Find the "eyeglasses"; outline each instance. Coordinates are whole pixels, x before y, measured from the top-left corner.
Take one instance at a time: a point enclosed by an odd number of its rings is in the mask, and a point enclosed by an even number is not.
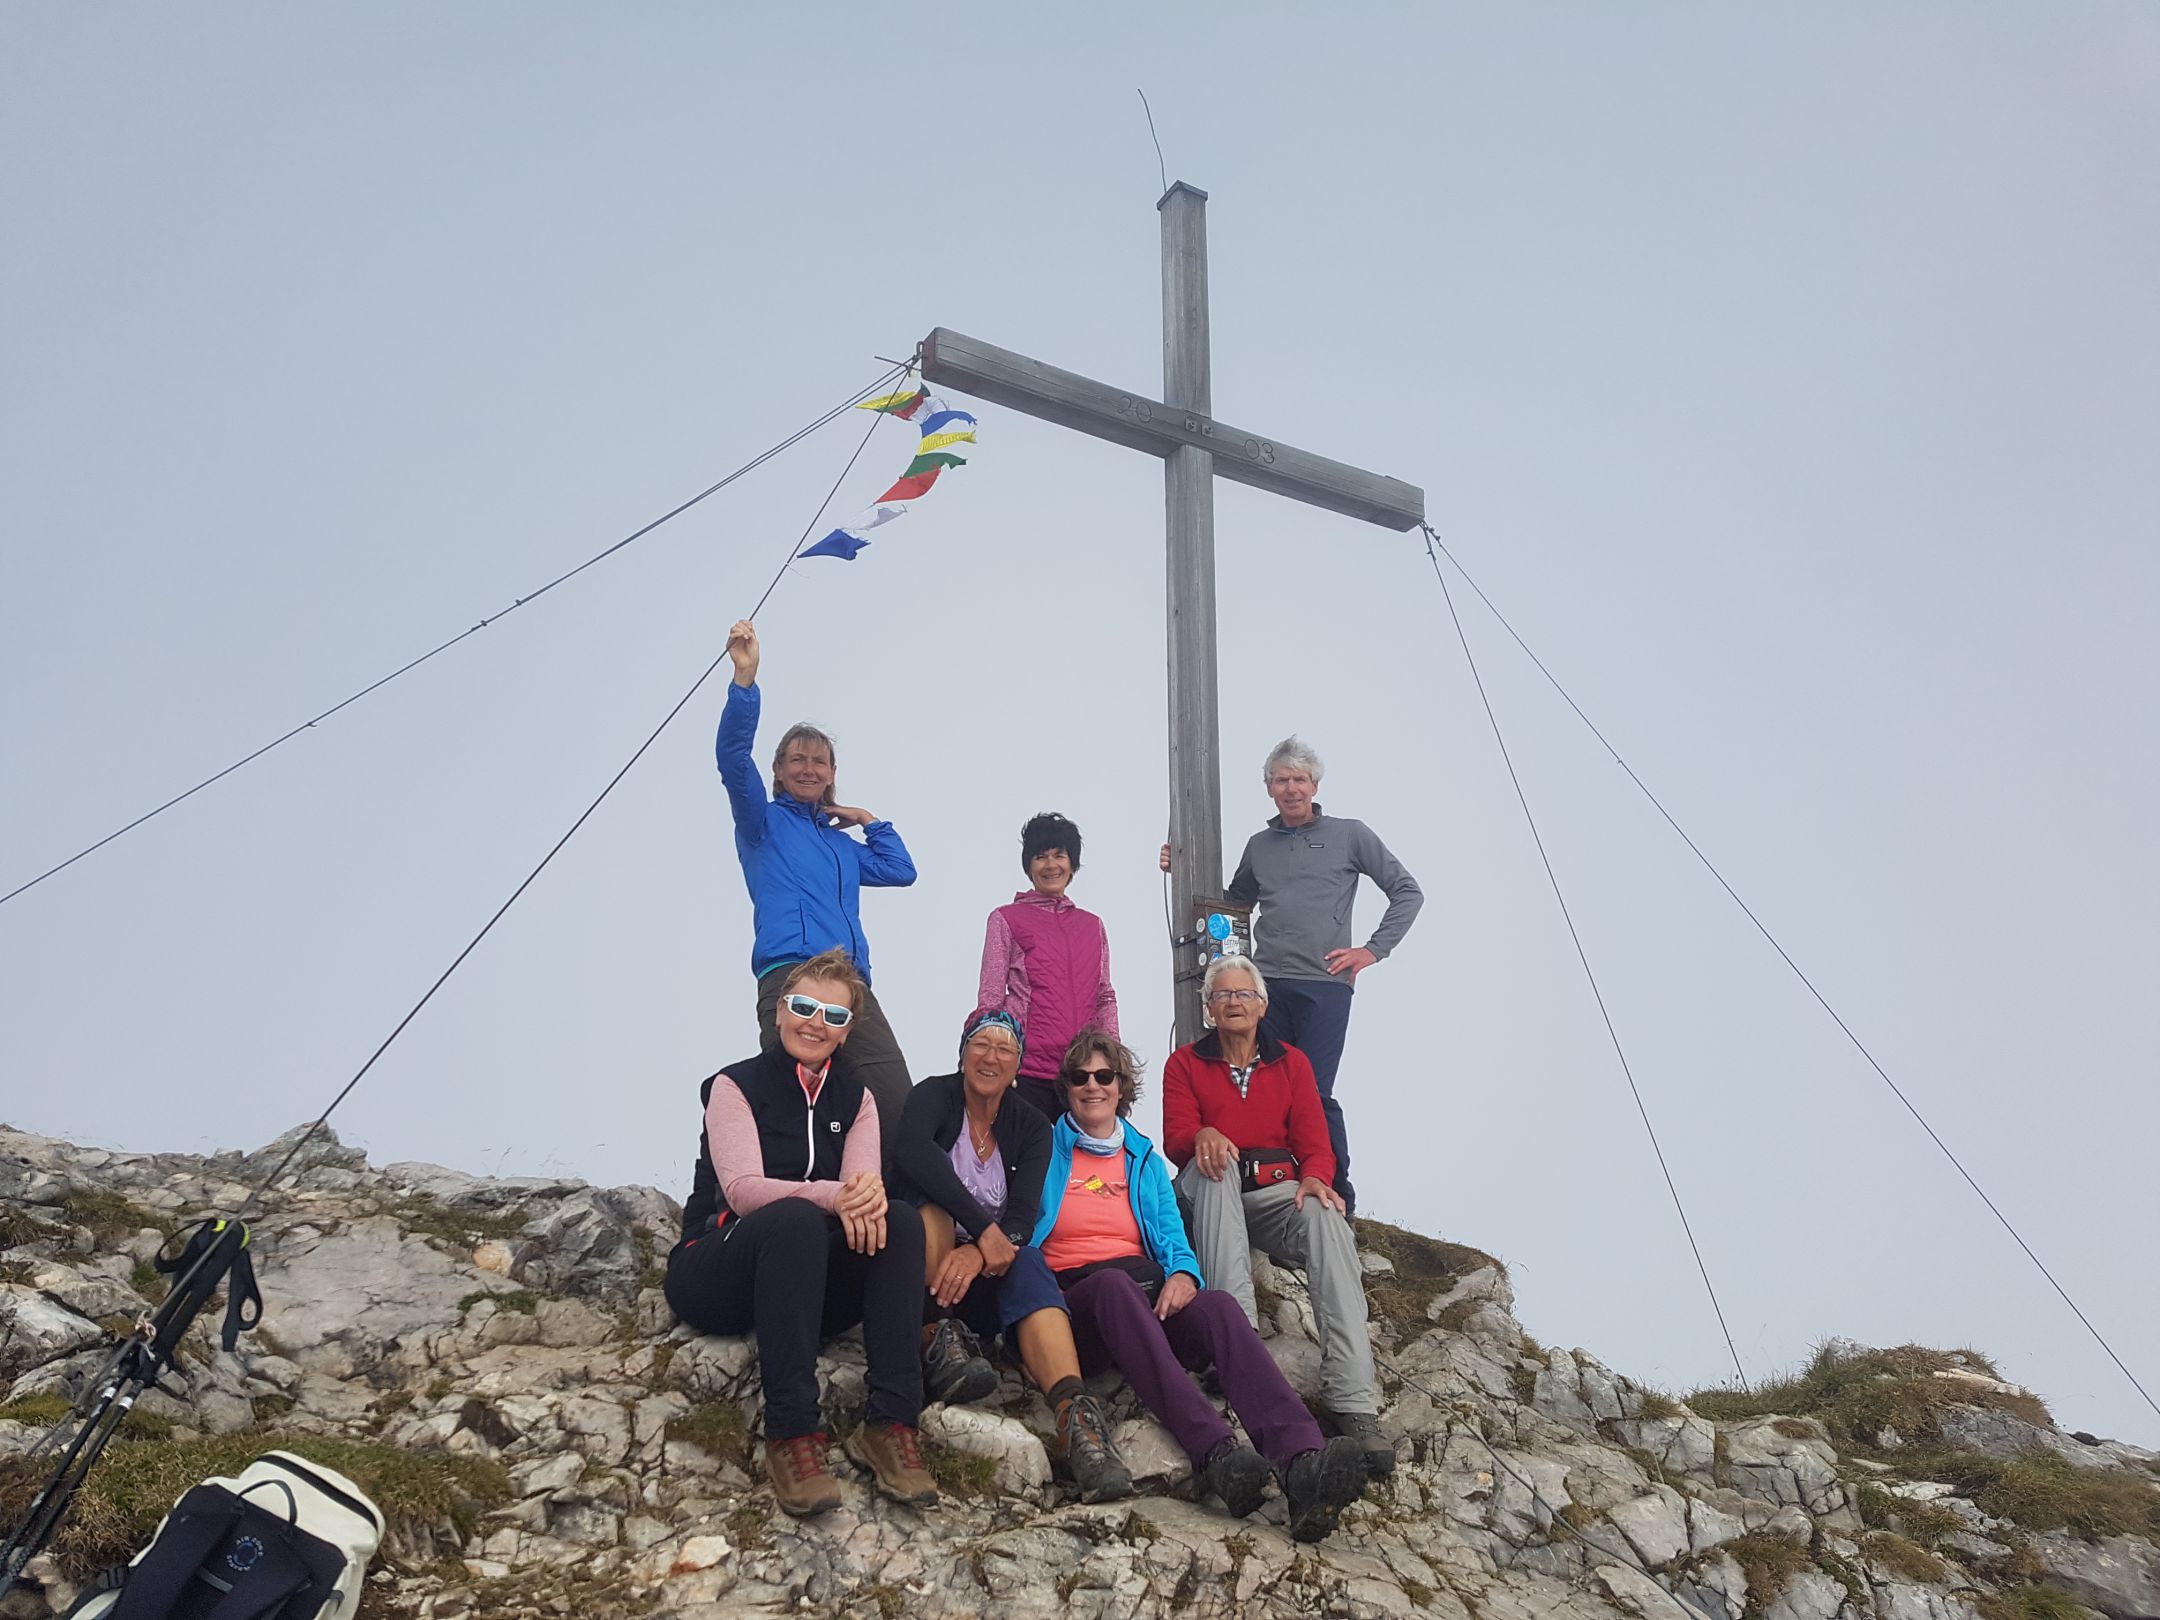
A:
[[[1096,1086],[1115,1088],[1125,1077],[1114,1068],[1082,1069],[1071,1072],[1068,1077],[1068,1085],[1073,1088]]]
[[[1247,1003],[1262,999],[1258,990],[1247,989],[1216,989],[1210,992],[1207,999],[1212,1003],[1228,1002]]]
[[[824,1003],[807,995],[793,994],[785,998],[784,1005],[791,1014],[800,1020],[809,1021],[821,1015],[825,1024],[833,1028],[844,1028],[854,1019],[854,1011],[849,1007]]]

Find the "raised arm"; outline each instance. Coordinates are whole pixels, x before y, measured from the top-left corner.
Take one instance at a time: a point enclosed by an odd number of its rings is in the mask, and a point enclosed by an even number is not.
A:
[[[736,827],[749,843],[763,841],[770,801],[752,754],[761,708],[761,694],[755,680],[760,660],[756,634],[748,621],[740,621],[731,628],[727,650],[735,668],[715,741],[716,763],[726,789]]]
[[[1386,958],[1407,934],[1425,899],[1417,882],[1371,830],[1361,823],[1354,850],[1359,870],[1372,879],[1387,894],[1389,905],[1366,947],[1377,958]]]

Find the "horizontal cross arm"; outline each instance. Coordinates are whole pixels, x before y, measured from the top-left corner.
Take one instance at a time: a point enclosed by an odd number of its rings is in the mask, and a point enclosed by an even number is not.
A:
[[[1396,530],[1409,530],[1424,521],[1424,497],[1421,488],[1321,457],[1142,395],[1109,386],[941,327],[922,343],[922,374],[933,383],[1159,457],[1182,445],[1210,453],[1216,475]]]

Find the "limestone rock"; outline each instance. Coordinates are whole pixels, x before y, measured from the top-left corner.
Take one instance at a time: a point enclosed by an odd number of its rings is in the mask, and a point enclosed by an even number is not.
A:
[[[2086,1543],[2066,1535],[2056,1534],[2037,1538],[2034,1546],[2053,1581],[2114,1620],[2152,1620],[2160,1615],[2160,1551],[2148,1540],[2118,1535]]]
[[[544,1178],[489,1179],[424,1164],[376,1168],[332,1139],[313,1144],[257,1229],[267,1320],[233,1357],[216,1354],[209,1320],[191,1334],[186,1398],[151,1392],[141,1404],[189,1437],[261,1423],[500,1472],[502,1495],[471,1520],[395,1523],[368,1590],[378,1613],[403,1620],[733,1620],[753,1614],[971,1620],[1274,1620],[1415,1615],[1460,1620],[1969,1620],[2017,1545],[2034,1546],[2059,1584],[2114,1618],[2154,1612],[2155,1548],[2137,1537],[2090,1543],[2017,1529],[1894,1462],[1840,1458],[1815,1424],[1773,1416],[1718,1428],[1577,1350],[1527,1356],[1505,1276],[1481,1266],[1435,1297],[1430,1321],[1383,1323],[1384,1426],[1400,1462],[1319,1546],[1292,1547],[1279,1493],[1236,1525],[1193,1489],[1190,1462],[1114,1374],[1092,1378],[1141,1493],[1119,1504],[1081,1505],[1058,1487],[1041,1437],[1049,1418],[1040,1396],[1011,1370],[979,1406],[925,1412],[931,1442],[995,1462],[995,1491],[921,1511],[892,1505],[835,1456],[843,1506],[809,1524],[780,1516],[763,1484],[758,1432],[764,1400],[753,1340],[696,1335],[674,1323],[656,1274],[680,1214],[663,1194]],[[96,1320],[134,1313],[133,1266],[156,1250],[154,1227],[111,1241],[68,1224],[58,1208],[71,1194],[113,1194],[184,1220],[233,1195],[282,1147],[210,1157],[110,1153],[0,1129],[0,1199],[21,1216],[4,1291],[10,1396],[74,1392],[110,1352]],[[1966,1527],[1934,1543],[1952,1566],[1941,1584],[1905,1580],[1868,1553],[1842,1478],[1863,1476],[1895,1502],[1936,1506]],[[1960,1404],[1946,1425],[1976,1448],[2045,1449],[2146,1482],[2151,1453]],[[1276,1302],[1263,1331],[1272,1356],[1299,1383],[1318,1370],[1309,1295],[1294,1272],[1255,1267]],[[867,1396],[862,1344],[852,1331],[824,1345],[816,1368],[828,1424],[859,1422]],[[1753,1593],[1729,1545],[1745,1535],[1785,1537],[1817,1558],[1770,1603]],[[59,1577],[12,1600],[6,1620],[46,1620],[41,1604],[68,1591]],[[2003,1395],[1977,1368],[1954,1368],[1975,1401]],[[27,1445],[37,1429],[0,1421],[0,1450]],[[1376,1262],[1373,1285],[1403,1281]]]
[[[921,1424],[924,1435],[960,1453],[991,1459],[996,1465],[996,1482],[1000,1491],[1035,1500],[1052,1478],[1049,1458],[1042,1441],[1019,1421],[990,1412],[965,1407],[935,1406],[926,1411]]]
[[[81,1316],[34,1287],[6,1282],[0,1285],[0,1379],[11,1380],[66,1355],[101,1341],[105,1335],[95,1322]]]

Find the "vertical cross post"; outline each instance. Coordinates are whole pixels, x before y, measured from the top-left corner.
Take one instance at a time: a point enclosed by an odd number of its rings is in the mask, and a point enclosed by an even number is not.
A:
[[[1221,799],[1217,711],[1216,612],[1213,504],[1214,455],[1206,450],[1179,444],[1166,456],[1167,605],[1170,839],[1174,854],[1172,922],[1174,938],[1194,933],[1196,896],[1219,896],[1222,890]],[[1179,181],[1161,198],[1165,405],[1205,421],[1211,414],[1205,192]],[[1173,993],[1176,1043],[1186,1045],[1202,1034],[1200,1003],[1191,982],[1198,947],[1184,945],[1175,952]]]

